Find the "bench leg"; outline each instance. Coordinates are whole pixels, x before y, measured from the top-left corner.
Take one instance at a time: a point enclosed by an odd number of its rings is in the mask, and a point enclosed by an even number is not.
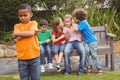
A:
[[[114,70],[114,55],[112,54],[110,55],[111,59],[111,70]]]
[[[108,67],[108,55],[105,55],[105,67]]]
[[[110,57],[111,61],[111,70],[114,70],[114,48],[113,39],[112,37],[110,41],[111,49],[111,53]]]

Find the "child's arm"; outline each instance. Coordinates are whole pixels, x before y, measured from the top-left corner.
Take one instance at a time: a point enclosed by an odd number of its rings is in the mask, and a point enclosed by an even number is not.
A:
[[[77,27],[77,24],[73,23],[72,25],[72,29],[77,32],[79,31]]]
[[[64,44],[66,43],[66,42],[65,40],[60,43]]]
[[[66,36],[63,35],[59,37],[56,39],[55,40],[55,35],[52,36],[52,41],[55,42],[59,41],[59,40],[64,38]]]
[[[52,40],[50,39],[49,39],[44,42],[48,43]]]
[[[34,30],[28,30],[30,31],[18,32],[14,31],[13,34],[13,36],[17,37],[21,37],[25,38],[26,37],[30,37],[36,34],[36,31]]]
[[[20,37],[16,36],[12,33],[11,35],[13,39],[14,38],[15,41],[23,39],[23,37]]]

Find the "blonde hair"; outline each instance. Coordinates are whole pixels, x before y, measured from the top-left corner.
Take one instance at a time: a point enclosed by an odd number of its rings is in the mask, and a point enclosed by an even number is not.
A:
[[[64,20],[66,18],[70,18],[72,21],[72,15],[68,14],[67,13],[64,17]]]

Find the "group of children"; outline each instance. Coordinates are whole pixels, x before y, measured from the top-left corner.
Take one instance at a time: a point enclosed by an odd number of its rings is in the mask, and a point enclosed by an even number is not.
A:
[[[64,74],[67,75],[71,73],[70,60],[70,55],[75,48],[80,56],[79,65],[77,72],[79,74],[81,74],[85,72],[90,73],[91,71],[91,66],[89,57],[91,56],[98,70],[98,73],[101,74],[103,73],[102,67],[99,61],[97,54],[97,39],[89,24],[86,19],[86,11],[82,9],[75,9],[73,12],[73,17],[70,15],[65,15],[63,19],[63,22],[61,18],[55,18],[53,21],[52,29],[51,31],[47,29],[48,25],[48,22],[45,20],[41,20],[39,23],[41,30],[39,31],[37,27],[38,26],[36,21],[32,21],[30,20],[33,15],[31,8],[28,4],[23,4],[18,7],[18,16],[21,22],[21,23],[15,25],[14,27],[14,31],[12,35],[16,40],[16,48],[18,55],[17,54],[18,61],[18,65],[19,69],[20,77],[21,80],[40,80],[40,71],[43,72],[45,72],[45,67],[44,65],[46,64],[45,55],[47,55],[47,59],[48,67],[49,69],[53,69],[52,55],[51,50],[51,44],[53,47],[54,59],[56,62],[55,66],[57,70],[57,72],[61,71],[61,61],[64,54],[64,61],[65,65]]]

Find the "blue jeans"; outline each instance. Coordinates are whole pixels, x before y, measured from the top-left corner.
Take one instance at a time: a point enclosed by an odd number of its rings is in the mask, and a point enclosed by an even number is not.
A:
[[[40,58],[41,64],[45,64],[46,63],[45,58],[46,52],[47,54],[47,63],[52,63],[52,57],[50,44],[43,44],[41,45],[40,46],[40,52],[41,50]]]
[[[53,47],[54,51],[54,55],[59,54],[59,52],[64,52],[65,46],[65,44],[58,44],[54,45],[54,49]]]
[[[72,41],[67,43],[65,48],[64,53],[65,57],[64,55],[65,61],[64,59],[65,63],[65,73],[67,73],[71,72],[70,61],[70,55],[74,49],[75,48],[78,52],[80,56],[79,65],[78,72],[83,73],[84,71],[85,55],[85,53],[83,44],[79,41],[75,40],[77,41]]]
[[[93,42],[87,43],[84,44],[85,50],[85,55],[86,53],[85,58],[85,67],[91,66],[90,65],[90,54],[92,58],[94,62],[94,63],[98,70],[101,70],[102,68],[101,63],[100,65],[99,59],[97,55],[97,41]]]
[[[28,60],[18,60],[18,65],[20,77],[20,80],[40,80],[40,61],[39,57],[37,58],[36,58]]]

